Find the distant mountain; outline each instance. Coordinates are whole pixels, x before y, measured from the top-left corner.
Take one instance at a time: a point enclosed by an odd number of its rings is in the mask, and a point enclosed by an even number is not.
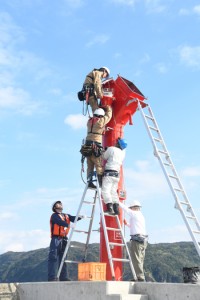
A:
[[[192,242],[181,242],[177,243],[171,243],[149,244],[146,251],[145,264],[146,281],[169,282],[176,283],[183,282],[183,278],[182,271],[183,267],[193,267],[200,266],[200,259]],[[25,252],[8,252],[0,255],[0,283],[13,282],[36,282],[47,281],[47,266],[48,248],[41,249]],[[69,252],[68,259],[71,260],[82,261],[83,245],[82,243],[75,242]],[[95,243],[89,245],[87,260],[89,262],[99,262],[99,244]],[[77,280],[77,264],[69,264],[68,270],[69,276],[72,280]],[[123,276],[124,280],[130,280],[132,277],[129,265],[126,263],[124,267],[124,272]]]

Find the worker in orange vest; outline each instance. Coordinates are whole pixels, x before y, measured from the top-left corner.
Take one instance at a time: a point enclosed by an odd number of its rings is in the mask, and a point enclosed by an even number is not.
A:
[[[67,244],[67,239],[68,241],[67,235],[70,229],[75,225],[70,223],[75,221],[76,216],[72,216],[69,214],[62,213],[63,209],[62,202],[59,200],[53,203],[52,208],[53,214],[51,215],[50,222],[51,239],[48,258],[48,281],[70,281],[67,277],[67,267],[65,262],[63,265],[62,270],[60,274],[60,278],[57,278],[57,272],[60,264]],[[80,220],[86,216],[79,216],[77,220]]]

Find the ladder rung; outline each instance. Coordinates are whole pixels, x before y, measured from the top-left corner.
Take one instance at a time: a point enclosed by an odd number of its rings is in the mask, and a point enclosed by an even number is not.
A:
[[[157,132],[160,131],[156,128],[151,126],[147,126],[150,127],[148,128]]]
[[[168,163],[165,163],[163,162],[164,165],[169,166],[170,166],[171,168],[172,164]]]
[[[180,201],[180,205],[181,204],[185,205],[190,206],[187,202]]]
[[[70,243],[70,248],[74,248],[83,249],[84,248],[84,244],[83,246],[75,245],[71,245]]]
[[[114,258],[111,260],[116,261],[129,262],[131,261],[128,259],[122,259],[118,258]]]
[[[194,219],[193,220],[197,218],[193,216],[186,216],[186,218],[190,219]]]
[[[121,231],[120,232],[122,231],[118,228],[106,227],[107,230],[117,231]]]
[[[158,150],[158,152],[163,154],[168,155],[168,153],[167,152],[162,150]]]
[[[195,231],[194,229],[193,233],[200,234],[200,231]]]
[[[77,263],[75,264],[81,263],[81,261],[77,261],[65,260],[65,262],[70,263]]]
[[[86,231],[78,230],[74,229],[74,232],[76,232],[88,234],[88,232]]]
[[[168,174],[169,177],[174,179],[178,179],[178,177],[173,175],[170,175]]]
[[[162,141],[162,140],[154,137],[153,139],[156,141],[161,143]]]
[[[178,188],[174,188],[175,191],[178,191],[183,193],[183,190]]]
[[[112,215],[106,212],[104,212],[105,217],[106,216],[115,217],[118,215]]]
[[[109,242],[110,245],[117,246],[125,246],[125,244],[123,243],[117,243]]]
[[[87,201],[83,201],[83,203],[90,204],[91,205],[95,205],[95,203],[93,202]]]
[[[145,115],[145,117],[151,120],[154,120],[154,118],[148,115]]]

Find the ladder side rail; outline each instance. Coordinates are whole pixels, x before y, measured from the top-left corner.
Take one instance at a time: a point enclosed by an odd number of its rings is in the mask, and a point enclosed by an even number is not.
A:
[[[182,216],[188,230],[192,239],[196,249],[200,257],[200,246],[195,236],[193,231],[190,226],[188,219],[185,214],[185,213],[180,204],[178,200],[178,198],[177,194],[174,189],[170,179],[169,178],[165,169],[163,165],[159,156],[158,155],[158,159],[160,163],[162,169],[168,183],[172,193],[175,199],[176,203],[176,207],[180,212]],[[197,217],[196,217],[192,208],[190,204],[190,211],[195,218],[196,219],[195,223],[199,231],[200,231],[200,226],[197,220]],[[189,205],[189,201],[188,199],[188,203]]]
[[[177,172],[175,168],[169,153],[165,144],[157,123],[154,116],[152,111],[150,107],[148,105],[148,109],[150,113],[155,125],[158,130],[158,134],[159,134],[161,141],[162,139],[162,144],[168,157],[167,159],[169,162],[171,166],[170,167],[174,174],[177,178],[177,183],[182,191],[183,191],[183,195],[189,207],[191,213],[193,217],[197,219],[196,215],[195,214],[189,201],[188,197],[184,188],[181,182]],[[155,142],[154,143],[154,138],[152,135],[147,122],[142,108],[140,102],[138,102],[139,109],[143,118],[143,120],[144,122],[150,138],[153,145],[155,155],[158,159],[170,187],[176,201],[177,202],[178,201],[178,197],[176,192],[175,191],[171,180],[169,176],[166,168],[163,163],[162,158],[157,149],[157,146]],[[200,231],[200,225],[197,221],[197,226]]]
[[[148,104],[148,110],[152,118],[152,120],[154,124],[158,131],[157,132],[157,133],[159,137],[162,142],[160,142],[164,150],[167,154],[168,157],[166,159],[169,163],[171,166],[170,165],[171,170],[177,179],[178,179],[177,182],[178,185],[184,192],[186,196],[186,191],[185,193],[184,188],[181,182],[177,172],[175,168],[171,158],[168,150],[165,143],[158,125],[153,113],[153,112],[150,106]],[[154,149],[156,149],[156,155],[160,157],[162,164],[163,162],[161,156],[159,153],[159,149],[158,151],[157,148],[155,141],[153,141]],[[149,132],[150,136],[151,136],[152,140],[154,140],[154,138],[151,133],[152,132]],[[185,200],[189,202],[187,195]],[[168,174],[165,167],[164,167],[167,174],[168,176]],[[148,127],[148,131],[150,131]],[[145,118],[144,115],[143,117]],[[145,120],[146,122],[146,119]]]
[[[154,151],[154,155],[158,158],[160,164],[166,178],[172,192],[174,197],[177,203],[177,196],[175,192],[172,184],[168,176],[168,174],[162,162],[162,160],[159,153],[157,149],[157,146],[154,140],[154,138],[150,130],[149,126],[147,122],[144,114],[143,109],[141,106],[140,102],[138,100],[138,107],[141,114],[146,128],[152,144],[153,146]],[[171,164],[173,163],[171,162],[170,162]],[[152,117],[153,119],[153,114]]]
[[[101,218],[103,230],[104,232],[104,236],[106,244],[107,251],[109,263],[110,263],[110,266],[112,277],[114,280],[115,278],[114,265],[113,264],[111,250],[109,245],[108,234],[106,229],[106,225],[104,213],[103,208],[102,201],[98,186],[97,185],[97,190],[99,202]]]
[[[189,211],[193,217],[197,219],[188,197],[183,185],[180,180],[178,173],[176,170],[166,146],[164,140],[162,136],[155,118],[153,114],[152,110],[148,105],[148,109],[151,116],[155,125],[158,130],[158,134],[160,138],[162,141],[162,145],[164,149],[167,154],[167,161],[169,161],[171,170],[173,170],[172,171],[176,178],[177,177],[176,181],[178,185],[183,192],[183,196],[185,200],[188,205],[190,211]],[[162,158],[158,151],[157,150],[156,143],[153,141],[152,141],[154,148],[156,152],[156,156],[158,157],[160,163],[166,178],[174,195],[176,202],[178,201],[177,198],[178,198],[177,194],[174,190],[174,188],[171,180],[169,176],[166,168],[163,163]],[[196,223],[197,227],[200,232],[200,225],[197,221]],[[153,139],[151,132],[149,132],[150,137]],[[150,131],[148,127],[148,124],[147,127],[148,131]],[[141,111],[142,113],[144,112],[142,111]]]
[[[189,232],[194,243],[197,251],[200,257],[200,246],[195,236],[194,237],[194,233],[191,229],[190,225],[184,212],[178,200],[178,197],[173,186],[165,167],[156,145],[154,138],[151,132],[148,124],[146,120],[145,115],[142,108],[140,103],[138,99],[138,107],[142,116],[144,123],[151,141],[152,142],[155,153],[160,163],[162,169],[169,185],[176,202],[179,210],[180,211],[187,228],[188,228]],[[162,143],[165,148],[166,152],[168,156],[168,159],[170,159],[170,163],[173,167],[175,173],[178,179],[178,175],[170,158],[169,152],[168,152],[161,135],[157,124],[153,115],[152,110],[151,110],[148,105],[148,109],[151,115],[155,122],[154,123],[157,127],[157,133],[159,133],[162,140]],[[198,229],[199,230],[200,230],[200,226],[196,216],[189,201],[182,184],[181,183],[179,179],[180,186],[186,199],[188,203],[190,212],[191,212],[196,219],[196,225]]]
[[[187,218],[182,209],[179,209],[184,221],[185,221],[186,226],[189,232],[194,244],[196,249],[199,256],[200,258],[200,245],[194,234],[194,232],[191,228]]]
[[[125,237],[123,233],[123,231],[120,223],[119,218],[117,215],[116,218],[118,227],[120,230],[121,235],[123,243],[125,244],[126,253],[127,253],[130,266],[132,274],[134,279],[137,280],[137,278],[133,265],[132,260],[130,255],[130,251],[129,251]]]
[[[76,216],[74,223],[74,227],[72,228],[71,228],[69,237],[67,243],[66,247],[63,254],[62,260],[61,260],[59,268],[57,274],[57,278],[59,278],[63,265],[65,261],[65,259],[69,249],[71,241],[76,225],[79,215],[84,199],[87,191],[88,185],[88,183],[87,183],[79,205]]]
[[[93,223],[95,211],[96,206],[97,192],[96,190],[94,198],[94,204],[92,208],[91,218],[90,220],[88,232],[87,238],[85,246],[85,251],[83,261],[86,261],[86,258],[88,250],[90,238],[92,230]]]

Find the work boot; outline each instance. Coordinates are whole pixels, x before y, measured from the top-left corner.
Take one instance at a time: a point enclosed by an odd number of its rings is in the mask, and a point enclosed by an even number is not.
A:
[[[118,203],[114,203],[113,206],[114,213],[115,215],[119,215],[120,213],[119,208],[119,204]]]
[[[109,214],[112,215],[114,214],[113,208],[113,204],[112,203],[108,203],[106,204],[107,210],[104,212]]]
[[[96,184],[95,186],[91,180],[88,185],[88,189],[96,189]]]
[[[99,184],[100,189],[102,186],[102,179],[103,175],[99,175],[99,173],[97,176]]]

